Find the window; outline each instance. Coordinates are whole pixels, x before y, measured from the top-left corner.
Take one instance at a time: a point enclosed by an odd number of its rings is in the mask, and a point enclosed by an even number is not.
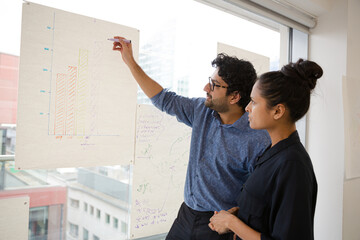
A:
[[[108,214],[105,215],[105,220],[107,224],[110,224],[110,215]]]
[[[85,201],[84,203],[84,210],[86,213],[88,209],[88,205]]]
[[[75,208],[79,208],[79,200],[71,199],[70,200],[70,205]]]
[[[69,233],[72,237],[76,237],[77,239],[78,235],[78,227],[79,229],[78,225],[71,223],[69,223]]]
[[[118,227],[118,219],[114,217],[113,220],[113,227],[117,229]]]
[[[47,6],[52,7],[134,27],[140,30],[139,55],[139,63],[149,75],[165,87],[177,92],[182,95],[192,97],[206,96],[202,90],[207,81],[207,77],[214,71],[210,63],[216,55],[217,43],[220,42],[266,56],[270,59],[270,67],[273,71],[279,68],[280,49],[280,31],[274,27],[270,29],[192,0],[159,0],[155,2],[136,0],[129,1],[121,0],[111,0],[106,4],[91,2],[84,12],[79,7],[82,2],[74,1],[55,0],[46,2]],[[130,227],[126,220],[129,216],[129,195],[131,171],[131,166],[103,166],[88,168],[40,169],[18,171],[15,167],[13,161],[0,162],[0,176],[2,172],[1,167],[5,165],[5,180],[0,178],[0,192],[2,186],[6,189],[15,188],[27,195],[26,190],[35,187],[44,187],[49,194],[59,196],[57,182],[65,183],[62,204],[56,198],[57,207],[49,203],[41,209],[30,209],[29,229],[34,239],[39,236],[59,234],[56,239],[66,238],[62,231],[65,227],[67,235],[81,239],[106,239],[106,233],[102,233],[103,223],[109,224],[113,230],[126,235]],[[4,105],[6,110],[0,112],[0,154],[16,155],[16,112],[20,53],[18,51],[20,43],[20,30],[17,36],[15,32],[9,33],[11,41],[0,45],[0,95],[7,99],[0,99],[0,105]],[[21,22],[21,3],[8,17],[7,25]],[[89,230],[83,228],[83,219],[93,223],[97,219],[101,220],[101,224],[93,224]],[[138,96],[138,103],[150,103],[140,90]],[[102,222],[100,209],[109,209],[111,207],[115,210],[104,214],[104,223]],[[120,4],[123,10],[121,15],[114,11]],[[73,222],[65,224],[61,223],[65,216]],[[37,89],[38,94],[46,94],[46,89]],[[48,197],[43,192],[41,198]],[[144,17],[139,18],[135,11]],[[5,4],[11,5],[13,1],[9,1]],[[56,225],[48,226],[55,221]],[[16,25],[12,29],[19,29]],[[217,34],[213,35],[215,28]],[[87,220],[88,214],[92,216]]]
[[[85,228],[83,228],[83,240],[89,240],[89,233],[87,229]]]
[[[96,215],[99,220],[101,217],[101,211],[98,209],[97,208]]]
[[[48,232],[48,214],[49,210],[48,207],[37,207],[33,208],[30,208],[29,213],[29,217],[30,221],[29,222],[29,239],[41,239],[42,237],[47,238]]]
[[[121,231],[122,233],[126,233],[127,231],[127,223],[122,221],[121,222]]]

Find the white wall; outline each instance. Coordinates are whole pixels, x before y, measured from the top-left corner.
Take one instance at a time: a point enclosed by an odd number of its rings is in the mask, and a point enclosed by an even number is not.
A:
[[[121,226],[122,222],[128,222],[128,212],[119,208],[122,207],[127,207],[127,204],[120,201],[100,192],[80,186],[80,188],[77,184],[73,184],[74,187],[68,187],[67,218],[67,237],[72,239],[69,233],[69,222],[78,225],[79,229],[79,234],[77,239],[83,239],[83,228],[86,228],[89,232],[89,239],[93,239],[93,234],[104,240],[125,239],[127,234],[122,232]],[[75,208],[71,206],[70,199],[79,200],[79,208]],[[113,227],[113,217],[118,218],[118,227],[117,229]],[[110,215],[110,224],[105,223],[105,215],[106,213]],[[97,209],[101,210],[101,215],[100,219],[97,218]],[[84,210],[84,202],[88,203],[88,208],[86,212]],[[90,207],[94,206],[94,212],[92,216],[90,213]],[[112,202],[120,207],[115,206],[109,203]],[[80,191],[76,188],[82,189]]]
[[[343,228],[343,239],[350,240],[356,240],[360,239],[360,178],[356,178],[358,179],[345,180],[344,185],[344,195]],[[353,79],[360,81],[360,70],[359,66],[360,62],[360,26],[359,28],[360,20],[360,0],[348,0],[348,24],[347,29],[348,33],[347,48],[347,77]],[[359,156],[358,160],[359,162],[360,158]]]
[[[309,41],[309,59],[315,61],[321,65],[324,71],[324,76],[319,80],[318,85],[314,93],[308,117],[307,148],[312,159],[317,177],[319,189],[315,221],[315,240],[360,240],[360,230],[359,220],[360,216],[360,179],[344,180],[345,163],[344,156],[344,127],[342,85],[342,77],[349,75],[349,62],[357,61],[356,66],[360,64],[360,59],[349,59],[349,52],[358,51],[355,47],[350,45],[348,40],[349,30],[360,23],[357,19],[351,17],[359,14],[360,4],[359,0],[333,0],[331,8],[319,17],[317,26],[311,30]],[[360,57],[360,51],[355,55]],[[359,32],[356,39],[360,38]],[[358,11],[353,11],[354,7]]]
[[[342,97],[342,76],[346,75],[347,30],[347,0],[334,0],[331,10],[325,13],[319,17],[317,26],[311,30],[309,41],[309,58],[319,64],[324,69],[324,76],[319,80],[311,101],[311,105],[308,117],[307,148],[313,162],[318,182],[319,187],[315,219],[315,239],[320,240],[337,240],[342,239],[343,191],[344,167],[344,127]]]

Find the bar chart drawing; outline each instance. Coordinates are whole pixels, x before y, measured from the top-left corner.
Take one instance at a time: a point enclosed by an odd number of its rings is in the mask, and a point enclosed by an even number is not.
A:
[[[53,115],[54,128],[53,133],[49,128],[49,134],[69,136],[80,136],[93,135],[90,131],[86,131],[86,112],[96,109],[87,107],[87,102],[89,97],[87,91],[89,87],[88,84],[89,79],[88,66],[88,50],[79,49],[79,66],[67,66],[67,73],[57,73],[55,79],[55,102],[54,117]],[[50,119],[52,117],[50,113],[49,115]]]

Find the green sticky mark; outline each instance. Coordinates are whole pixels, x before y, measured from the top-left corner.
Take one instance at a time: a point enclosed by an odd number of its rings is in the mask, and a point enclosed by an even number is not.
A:
[[[10,172],[13,173],[17,173],[21,170],[16,170],[14,166],[10,167]]]

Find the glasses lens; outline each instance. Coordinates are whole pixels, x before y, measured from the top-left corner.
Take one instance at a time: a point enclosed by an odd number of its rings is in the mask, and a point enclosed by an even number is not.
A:
[[[214,89],[214,85],[211,80],[211,77],[209,77],[209,82],[210,90],[213,91]]]

